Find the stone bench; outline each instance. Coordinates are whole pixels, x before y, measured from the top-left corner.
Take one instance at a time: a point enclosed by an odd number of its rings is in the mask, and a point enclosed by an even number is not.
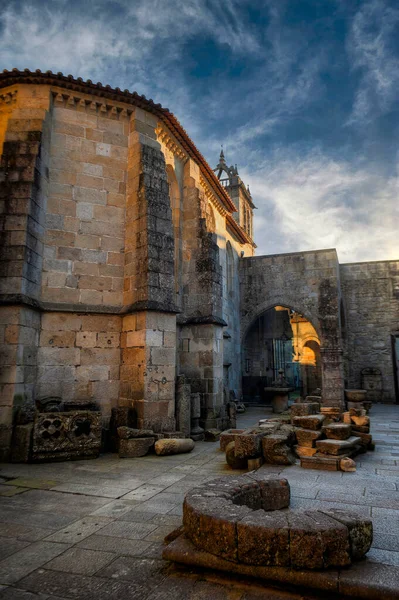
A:
[[[296,569],[325,569],[329,567],[345,567],[364,556],[372,544],[372,521],[344,511],[334,510],[312,510],[290,509],[290,488],[287,479],[275,478],[257,479],[244,475],[238,477],[221,479],[206,483],[192,490],[186,495],[183,506],[183,521],[185,534],[195,547],[223,559],[248,565],[290,567]]]

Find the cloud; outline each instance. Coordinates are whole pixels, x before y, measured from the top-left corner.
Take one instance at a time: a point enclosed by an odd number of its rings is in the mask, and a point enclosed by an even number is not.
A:
[[[258,244],[258,255],[336,247],[342,262],[362,261],[384,259],[397,259],[399,255],[399,242],[397,236],[397,225],[399,221],[399,162],[396,172],[387,179],[363,166],[356,166],[344,161],[335,160],[317,151],[313,151],[302,157],[294,156],[286,157],[282,150],[263,165],[256,173],[242,172],[243,179],[249,183],[253,197],[258,209],[255,213],[255,240]]]
[[[376,114],[388,111],[397,100],[397,93],[399,82],[399,60],[394,48],[396,42],[399,23],[399,9],[391,7],[386,0],[370,0],[363,3],[358,11],[354,16],[347,46],[353,70],[361,74],[359,87],[355,95],[352,113],[349,119],[348,124],[370,120]]]

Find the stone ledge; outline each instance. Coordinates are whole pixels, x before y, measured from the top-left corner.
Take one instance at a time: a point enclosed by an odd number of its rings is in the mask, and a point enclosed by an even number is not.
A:
[[[197,549],[184,535],[180,535],[163,550],[163,559],[187,566],[213,570],[241,576],[259,579],[274,584],[282,584],[285,591],[287,585],[302,588],[303,591],[311,589],[323,592],[327,592],[336,598],[349,597],[371,600],[377,598],[384,598],[384,600],[397,600],[399,585],[399,571],[397,567],[372,563],[366,559],[347,569],[337,569],[321,571],[312,571],[296,570],[285,567],[271,567],[247,565],[231,562],[202,550]]]
[[[22,305],[43,312],[64,312],[79,313],[102,314],[110,314],[123,316],[137,312],[147,311],[177,314],[182,311],[176,305],[161,303],[153,301],[144,301],[122,306],[100,305],[95,305],[80,303],[42,302],[23,294],[0,294],[0,305],[9,306],[15,306]]]

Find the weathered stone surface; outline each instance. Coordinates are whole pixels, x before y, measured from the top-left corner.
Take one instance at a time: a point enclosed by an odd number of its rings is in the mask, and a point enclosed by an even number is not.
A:
[[[315,446],[315,441],[319,439],[322,435],[322,431],[318,430],[315,430],[298,428],[297,427],[296,432],[295,431],[297,440],[299,446],[311,448]]]
[[[249,472],[250,471],[258,469],[261,467],[264,461],[263,462],[263,457],[257,457],[259,458],[248,459],[247,464]]]
[[[367,411],[363,408],[357,406],[353,408],[348,409],[350,410],[348,411],[351,416],[355,416],[359,417],[368,415],[367,414]]]
[[[154,437],[154,433],[152,430],[136,429],[131,428],[125,426],[117,428],[117,432],[120,439],[126,439],[139,438]]]
[[[355,415],[351,415],[351,421],[357,426],[365,426],[369,427],[370,425],[370,417],[369,417],[365,415],[359,416]]]
[[[342,419],[343,423],[348,424],[352,424],[350,412],[349,411],[342,413]]]
[[[237,458],[256,458],[262,455],[262,440],[269,432],[259,427],[248,429],[236,437],[235,442],[235,453]]]
[[[283,513],[273,514],[267,514],[262,510],[258,510],[244,517],[237,525],[238,551],[238,560],[243,563],[257,565],[267,565],[288,566],[290,563],[289,540],[289,531],[287,518]]]
[[[294,417],[293,421],[295,426],[313,430],[319,430],[322,426],[326,416],[319,414],[314,415],[304,416],[298,417]]]
[[[221,431],[217,429],[208,429],[204,431],[205,435],[205,441],[213,442],[217,442],[220,438],[221,434]]]
[[[331,517],[335,520],[343,524],[349,530],[350,554],[354,560],[358,560],[366,554],[370,548],[373,540],[373,528],[372,521],[363,517],[361,519],[356,513],[352,513],[337,509],[323,509],[321,512]]]
[[[22,425],[18,425],[14,427],[13,434],[10,460],[14,463],[24,463],[29,462],[31,455],[32,441],[33,427],[33,423]]]
[[[290,487],[288,481],[282,478],[278,478],[274,479],[259,479],[258,483],[261,493],[261,506],[264,511],[274,511],[288,508],[290,503]]]
[[[243,433],[244,429],[229,429],[227,430],[222,432],[219,439],[220,439],[220,450],[225,451],[228,444],[236,439],[237,435]]]
[[[366,434],[370,433],[370,427],[368,426],[357,426],[352,424],[352,431],[354,435],[357,435],[359,433],[366,433]]]
[[[287,480],[276,478],[261,478],[258,473],[250,477],[227,478],[208,482],[192,490],[186,495],[183,506],[183,520],[185,534],[198,548],[225,559],[250,565],[279,566],[289,566],[295,569],[320,569],[346,566],[351,563],[351,558],[363,556],[370,546],[370,526],[367,519],[353,518],[344,511],[342,518],[336,518],[326,511],[308,510],[285,510],[289,505],[289,485]]]
[[[322,431],[328,439],[345,440],[349,438],[351,434],[352,429],[350,425],[343,423],[333,423],[322,427]]]
[[[295,463],[295,457],[291,450],[292,445],[289,441],[289,436],[277,433],[262,438],[262,453],[266,463],[273,464],[289,465]]]
[[[101,412],[72,411],[70,412],[46,413],[38,413],[34,421],[32,456],[32,461],[65,460],[95,457],[99,455],[101,444]]]
[[[183,522],[186,534],[193,543],[198,547],[228,560],[237,561],[237,542],[236,523],[252,512],[248,507],[234,505],[221,498],[209,498],[198,496],[196,499],[191,491],[186,497],[183,506]]]
[[[353,449],[361,442],[359,437],[352,436],[346,440],[334,440],[330,439],[324,440],[320,440],[316,442],[316,446],[319,451],[324,454],[338,455],[344,453]]]
[[[340,470],[346,472],[355,472],[356,470],[356,465],[355,461],[347,457],[341,459],[339,465],[340,463]]]
[[[308,517],[312,518],[321,538],[323,547],[323,567],[327,568],[331,566],[337,567],[343,567],[351,564],[350,547],[348,536],[348,530],[345,525],[326,514],[317,510],[309,510],[305,512]]]
[[[235,451],[235,442],[233,441],[227,445],[226,450],[226,461],[229,466],[234,469],[247,469],[247,458],[237,458]]]
[[[155,453],[158,455],[166,455],[184,453],[190,452],[194,449],[195,445],[194,441],[188,438],[189,439],[168,439],[158,440],[155,444]]]
[[[367,392],[366,390],[356,389],[345,389],[344,391],[345,395],[345,399],[349,402],[353,403],[365,401],[367,396]]]
[[[311,457],[301,457],[300,464],[301,468],[319,470],[337,471],[340,470],[340,458],[330,457],[325,456],[318,453]]]
[[[179,431],[163,431],[163,435],[165,439],[184,439],[185,437],[184,433]]]
[[[295,416],[303,416],[312,415],[317,413],[319,409],[319,404],[309,401],[310,402],[305,402],[293,404],[290,409],[291,421],[292,423]]]
[[[154,444],[154,438],[147,437],[145,438],[135,438],[129,439],[121,438],[119,444],[119,458],[134,458],[138,457],[145,456]]]
[[[177,376],[176,389],[176,427],[187,436],[190,436],[191,426],[191,386],[187,383],[184,375]]]
[[[364,433],[358,431],[356,432],[356,436],[358,436],[358,440],[360,437],[360,442],[362,446],[367,447],[372,443],[372,435],[368,433]]]
[[[317,449],[312,447],[302,446],[296,445],[298,446],[294,446],[294,450],[297,456],[302,457],[312,456],[317,453]]]

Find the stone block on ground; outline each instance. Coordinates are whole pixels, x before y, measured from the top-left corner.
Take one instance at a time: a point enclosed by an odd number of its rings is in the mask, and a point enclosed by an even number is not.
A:
[[[368,433],[363,433],[358,431],[356,434],[360,440],[361,445],[366,448],[370,445],[372,444],[372,435]]]
[[[343,423],[333,423],[322,427],[322,431],[326,436],[329,439],[344,440],[348,439],[351,435],[352,429],[350,425]]]
[[[259,458],[248,459],[248,463],[247,466],[249,471],[255,470],[260,468],[261,467],[263,463],[263,458],[261,457],[257,457]]]
[[[350,408],[348,412],[349,412],[350,416],[356,416],[360,417],[362,416],[366,416],[366,410],[357,406],[353,408]]]
[[[370,427],[368,426],[356,426],[352,424],[352,431],[354,435],[357,435],[357,433],[366,433],[366,434],[370,433]]]
[[[358,437],[352,436],[345,440],[336,440],[332,439],[318,440],[316,444],[317,449],[323,454],[338,455],[347,452],[356,448],[360,442],[360,438]]]
[[[315,448],[296,445],[298,446],[294,446],[294,450],[297,456],[299,457],[303,457],[312,456],[317,453],[317,449]]]
[[[319,430],[322,426],[326,416],[319,414],[314,415],[294,417],[293,421],[295,426],[304,428],[306,429]]]
[[[351,419],[353,424],[357,426],[370,426],[370,419],[371,418],[366,415],[359,416],[355,415],[351,415]]]
[[[144,438],[120,439],[119,444],[119,458],[133,458],[145,456],[154,445],[155,439],[147,437]]]
[[[185,453],[190,452],[194,449],[195,445],[194,441],[189,438],[185,439],[166,439],[158,440],[155,444],[155,453],[160,456],[165,455]]]
[[[238,458],[235,453],[235,442],[233,441],[227,445],[226,450],[226,461],[229,466],[233,469],[247,469],[247,462],[248,462],[246,458]]]
[[[342,413],[342,422],[346,424],[352,424],[350,412],[349,411]]]
[[[165,439],[184,439],[185,437],[184,433],[179,431],[164,431],[162,432]]]
[[[296,432],[296,438],[299,446],[305,446],[311,448],[315,446],[315,442],[322,436],[322,430],[313,430],[309,429],[297,428],[295,434]]]
[[[235,441],[235,453],[237,458],[256,458],[262,455],[262,438],[266,436],[271,429],[265,430],[260,427],[256,427],[251,429],[246,429],[242,434],[238,435]],[[278,423],[274,428],[278,429]]]
[[[294,417],[299,416],[305,416],[310,415],[317,414],[319,407],[319,403],[307,402],[303,402],[301,403],[297,403],[291,406],[290,411],[291,418],[291,422],[293,422]]]
[[[217,442],[220,438],[222,432],[220,430],[216,429],[208,429],[204,431],[205,435],[205,441],[212,442]]]
[[[119,438],[122,439],[145,438],[148,437],[154,437],[154,433],[152,430],[142,429],[137,429],[131,428],[124,426],[118,427],[117,432]]]
[[[83,411],[78,410],[67,412],[43,413],[36,413],[33,432],[32,455],[32,461],[37,462],[57,460],[74,460],[98,457],[100,452],[102,431],[101,418],[101,413],[97,411]]]
[[[225,451],[227,446],[231,441],[235,441],[236,437],[240,434],[243,433],[244,429],[229,429],[227,430],[222,432],[220,436],[220,450]]]
[[[321,456],[317,454],[312,457],[302,457],[300,463],[301,468],[318,470],[339,471],[340,469],[340,457],[333,457]]]
[[[271,464],[289,465],[295,463],[295,457],[292,451],[292,441],[290,442],[289,436],[282,433],[276,433],[263,437],[262,442],[262,451],[263,457],[266,463]]]
[[[355,461],[350,458],[346,457],[347,458],[342,458],[340,461],[340,470],[346,472],[355,472],[356,470],[356,465]]]

